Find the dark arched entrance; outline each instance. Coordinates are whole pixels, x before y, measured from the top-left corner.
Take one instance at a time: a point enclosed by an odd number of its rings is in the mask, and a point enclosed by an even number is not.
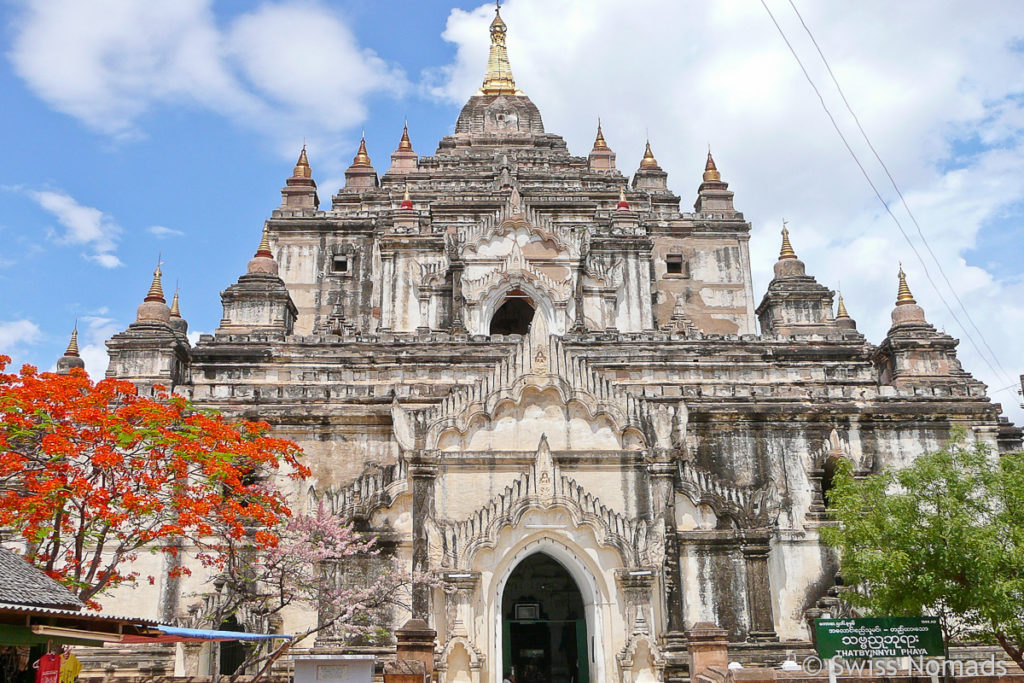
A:
[[[232,640],[219,642],[219,674],[224,675],[231,675],[240,667],[249,654],[251,646],[238,640]],[[220,625],[220,630],[227,631],[241,632],[245,630],[233,614]]]
[[[535,312],[534,308],[526,295],[514,290],[505,301],[495,312],[491,320],[489,334],[512,334],[527,335]]]
[[[583,599],[577,584],[567,570],[556,560],[544,553],[536,553],[523,560],[509,576],[502,595],[503,655],[503,673],[514,671],[517,683],[584,683],[589,681],[588,640]]]

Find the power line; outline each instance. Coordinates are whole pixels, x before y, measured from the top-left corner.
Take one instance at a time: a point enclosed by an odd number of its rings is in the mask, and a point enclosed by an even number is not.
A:
[[[786,45],[801,69],[806,79],[818,98],[823,109],[831,122],[833,127],[879,201],[897,226],[906,241],[922,266],[928,280],[943,302],[952,318],[956,321],[978,354],[996,377],[1000,375],[988,358],[980,349],[972,336],[957,316],[936,285],[922,257],[902,225],[882,196],[840,128],[819,90],[772,12],[767,5],[765,0],[761,0],[762,5],[772,21]]]
[[[847,110],[853,119],[864,140],[889,179],[905,210],[912,221],[922,241],[944,280],[949,290],[953,295],[970,324],[978,335],[994,361],[1004,375],[1004,381],[1006,371],[1001,364],[997,355],[993,350],[982,332],[975,323],[931,247],[921,228],[919,223],[907,202],[895,179],[868,136],[855,112],[846,97],[830,65],[812,32],[807,25],[795,4],[794,0],[787,0],[818,53]]]

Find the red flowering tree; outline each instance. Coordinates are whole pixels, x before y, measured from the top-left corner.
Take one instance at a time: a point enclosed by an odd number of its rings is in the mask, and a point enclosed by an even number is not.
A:
[[[290,477],[305,478],[309,471],[296,460],[302,453],[294,442],[267,436],[269,425],[261,422],[228,422],[215,412],[199,410],[184,398],[162,392],[151,398],[140,396],[132,383],[109,378],[94,384],[82,370],[65,375],[39,372],[25,365],[19,374],[2,374],[11,359],[0,355],[0,527],[17,531],[27,544],[26,559],[67,586],[89,604],[104,590],[140,579],[131,562],[141,552],[157,549],[174,554],[183,541],[192,542],[204,564],[220,568],[225,564],[226,550],[241,539],[256,551],[275,549],[282,521],[290,515],[283,493],[268,483],[266,475],[283,467]]]

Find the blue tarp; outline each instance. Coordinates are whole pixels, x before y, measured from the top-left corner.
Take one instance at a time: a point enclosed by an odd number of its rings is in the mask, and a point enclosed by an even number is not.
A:
[[[285,634],[265,634],[175,627],[164,625],[158,625],[155,629],[160,631],[161,635],[147,636],[124,636],[123,642],[191,642],[214,641],[252,641],[278,639],[288,639],[293,636]],[[152,626],[148,629],[154,630]]]

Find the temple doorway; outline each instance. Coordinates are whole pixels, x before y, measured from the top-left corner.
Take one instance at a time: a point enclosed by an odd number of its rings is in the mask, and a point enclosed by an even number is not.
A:
[[[526,557],[509,576],[502,595],[502,617],[503,673],[514,672],[518,683],[585,683],[589,681],[588,638],[583,598],[576,582],[562,564],[542,551]]]
[[[515,334],[526,336],[529,332],[535,310],[528,296],[518,290],[512,290],[505,301],[495,312],[491,320],[489,334],[500,334],[504,335]]]

